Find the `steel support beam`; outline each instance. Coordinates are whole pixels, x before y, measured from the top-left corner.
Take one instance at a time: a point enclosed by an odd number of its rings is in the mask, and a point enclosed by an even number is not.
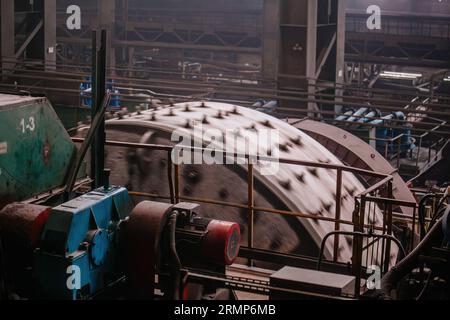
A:
[[[319,78],[322,70],[332,51],[336,44],[336,40],[337,36],[336,33],[335,33],[332,38],[323,54],[320,58],[319,61],[315,77],[318,78]]]
[[[263,73],[267,78],[275,79],[278,72],[279,48],[280,30],[280,0],[264,0],[263,15],[263,41],[262,64]]]
[[[308,98],[314,101],[315,97],[316,71],[317,59],[317,29],[318,7],[318,0],[308,0],[307,3],[307,25],[306,60],[306,76],[308,79]],[[313,117],[314,117],[314,112],[318,111],[317,103],[313,102],[308,102],[308,110],[312,112],[307,115]]]
[[[347,0],[339,0],[337,6],[337,20],[336,43],[336,84],[337,84],[335,93],[337,97],[343,97],[344,90],[338,87],[345,84],[345,80],[344,76],[346,71],[345,68],[345,51],[346,29],[346,14]],[[335,111],[336,113],[340,113],[342,109],[342,98],[336,98]]]
[[[18,59],[24,52],[28,46],[43,27],[44,25],[44,21],[42,20],[40,20],[27,37],[15,54],[15,58]]]
[[[139,41],[114,40],[112,45],[115,47],[123,47],[125,46],[139,48],[149,48],[147,49],[155,48],[178,49],[203,50],[207,51],[228,52],[233,52],[245,54],[261,54],[261,48],[256,48],[231,46],[209,45],[190,44],[176,43],[152,42],[137,40]],[[88,39],[64,37],[58,37],[58,40],[65,43],[69,43],[85,45],[89,45],[90,41]]]
[[[44,46],[45,52],[44,56],[45,64],[45,68],[48,72],[56,69],[56,10],[56,0],[44,0]]]
[[[101,30],[100,35],[100,46],[97,51],[97,40],[98,32],[93,31],[92,48],[92,72],[93,86],[92,91],[94,104],[91,111],[92,119],[95,119],[102,110],[102,105],[106,95],[107,69],[107,51],[106,51],[108,40],[107,42],[108,36],[106,30]],[[96,133],[95,134],[91,148],[91,176],[94,180],[92,186],[93,188],[97,188],[104,184],[105,148],[106,133],[105,132],[105,118],[103,113],[100,124]]]
[[[6,73],[5,70],[10,69],[15,65],[10,62],[4,60],[14,59],[15,51],[15,18],[14,1],[0,1],[0,15],[1,24],[0,28],[1,34],[1,56],[2,62],[1,66],[2,70],[2,73]]]
[[[342,0],[281,0],[281,32],[278,81],[280,89],[307,91],[309,100],[314,101],[316,92],[316,84],[318,80],[344,83],[345,22],[345,10],[346,2]],[[315,116],[321,112],[316,102],[309,102],[303,104],[281,101],[282,106],[307,108],[309,116]],[[329,107],[325,109],[334,109],[334,107]]]
[[[114,35],[114,26],[115,20],[116,6],[115,1],[107,0],[98,0],[98,14],[99,30],[106,30],[107,34],[106,53],[107,51],[107,65],[114,75],[114,70],[116,63],[116,59],[115,50],[112,44],[112,42]]]

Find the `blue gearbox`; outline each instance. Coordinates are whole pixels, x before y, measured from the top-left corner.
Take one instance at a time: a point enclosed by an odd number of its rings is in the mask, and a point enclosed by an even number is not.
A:
[[[119,255],[118,229],[121,223],[129,216],[131,209],[131,204],[127,189],[120,187],[111,187],[106,190],[102,188],[90,192],[52,209],[42,235],[41,247],[35,250],[34,257],[33,275],[35,282],[35,293],[37,297],[76,300],[91,296],[99,292],[109,284],[120,278],[124,273],[120,270]]]

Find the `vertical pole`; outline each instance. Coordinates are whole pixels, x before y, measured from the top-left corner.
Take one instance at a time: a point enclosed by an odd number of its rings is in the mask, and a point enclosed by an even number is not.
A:
[[[103,100],[106,94],[106,48],[107,34],[105,29],[101,31],[100,49],[97,52],[96,34],[93,35],[93,56],[93,65],[92,88],[92,99],[93,103],[91,115],[93,120],[100,110]],[[104,116],[98,130],[93,140],[93,144],[91,148],[91,156],[92,160],[91,167],[91,175],[93,178],[93,188],[97,188],[103,185],[103,174],[105,162],[105,142],[106,138],[105,127],[105,119]]]
[[[253,164],[249,162],[251,161],[249,158],[248,171],[248,248],[253,250],[254,230],[254,179]],[[249,262],[249,266],[253,266],[253,262],[250,258]]]
[[[11,60],[15,59],[15,7],[14,5],[15,1],[6,1],[2,0],[0,3],[0,20],[1,18],[0,27],[0,41],[1,54],[0,58],[2,62],[1,65],[1,70],[4,78],[7,73],[11,71],[14,66],[14,64]]]
[[[393,230],[392,226],[393,222],[393,211],[392,213],[393,208],[392,204],[390,202],[386,204],[387,214],[387,233],[388,235],[392,235],[392,230]],[[391,248],[391,240],[387,239],[386,245],[386,249],[384,263],[384,272],[387,272],[389,269],[390,260]],[[393,185],[392,180],[388,182],[388,197],[389,199],[393,199]]]
[[[345,75],[347,71],[345,61],[345,52],[346,30],[346,4],[347,0],[338,0],[337,9],[337,21],[336,54],[336,82],[337,88],[335,92],[336,97],[335,104],[335,113],[340,114],[342,110],[342,105],[343,99],[342,97],[344,93],[343,87],[345,83]]]
[[[174,172],[175,180],[174,178],[175,190],[175,203],[179,203],[180,201],[180,188],[179,184],[180,176],[180,169],[178,164],[175,164],[174,167]]]
[[[370,146],[372,146],[375,150],[376,148],[377,141],[376,132],[376,128],[374,127],[369,130],[369,142]]]
[[[128,63],[128,69],[129,69],[128,73],[128,77],[132,78],[133,76],[134,78],[133,67],[133,63],[135,48],[131,46],[128,47],[128,53],[127,51],[128,57],[127,55]]]
[[[308,86],[308,100],[315,100],[316,82],[317,42],[317,29],[318,7],[318,0],[307,0],[307,9],[308,13],[307,20],[307,43],[306,47],[307,51],[306,56],[306,74]],[[314,118],[318,110],[319,112],[316,102],[310,101],[308,103],[308,111],[313,111],[308,113],[308,116]]]
[[[99,28],[106,31],[109,35],[106,43],[107,53],[107,64],[113,76],[115,73],[115,69],[116,63],[115,50],[113,46],[114,28],[116,15],[116,2],[112,0],[97,0],[98,6],[97,5],[98,14]]]
[[[423,137],[422,134],[419,139],[419,145],[417,153],[416,166],[417,169],[419,166],[419,159],[422,145],[422,141]]]
[[[172,204],[176,204],[177,202],[175,192],[176,194],[175,188],[176,190],[176,187],[173,180],[174,163],[173,163],[171,155],[171,151],[168,151],[167,156],[167,166],[168,182],[169,186],[170,198]]]
[[[97,61],[98,57],[97,46],[97,32],[95,29],[92,33],[92,51],[91,82],[91,119],[95,118],[96,111],[97,91],[98,93],[97,86]],[[93,180],[91,187],[93,189],[97,188],[96,175],[97,166],[96,161],[97,160],[95,144],[95,137],[91,146],[91,177]]]
[[[337,171],[336,190],[336,199],[335,204],[336,202],[335,215],[335,231],[340,231],[341,208],[342,183],[342,169],[339,168]],[[338,234],[337,233],[334,237],[334,262],[337,262],[338,258],[339,248],[339,242],[340,238]]]
[[[353,247],[352,265],[353,273],[356,279],[355,282],[355,296],[357,299],[360,295],[361,281],[362,256],[363,238],[360,236],[354,236]],[[366,196],[362,194],[361,198],[361,202],[359,210],[355,210],[356,215],[357,216],[353,217],[354,229],[355,232],[363,232],[364,226],[365,213],[366,201]]]
[[[416,222],[417,210],[416,206],[414,206],[413,213],[412,230],[411,242],[410,247],[411,245],[410,250],[414,250],[412,249],[415,248],[414,235],[416,231]]]
[[[44,3],[44,46],[45,54],[44,52],[45,68],[46,71],[52,71],[56,70],[56,0],[45,0]]]
[[[280,0],[264,0],[263,15],[263,49],[262,64],[264,76],[269,78],[272,80],[276,80],[278,69],[278,64],[275,62],[279,61],[279,51],[280,25],[280,13],[281,7]]]
[[[388,151],[389,143],[385,138],[384,143],[385,141],[385,159],[388,159]]]

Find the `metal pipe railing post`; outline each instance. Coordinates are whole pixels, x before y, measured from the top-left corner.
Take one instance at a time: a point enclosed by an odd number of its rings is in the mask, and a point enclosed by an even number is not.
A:
[[[335,231],[340,231],[340,222],[339,222],[341,218],[341,207],[342,185],[342,170],[338,168],[337,172],[336,189],[336,199],[335,204],[336,202],[335,215]],[[334,240],[334,252],[333,256],[334,258],[334,262],[337,262],[339,250],[339,238],[340,240],[339,234],[336,234]]]
[[[101,30],[100,37],[100,47],[97,51],[97,38],[95,30],[92,35],[93,54],[92,75],[92,105],[91,116],[93,120],[100,111],[101,113],[102,101],[107,92],[106,88],[107,64],[107,35],[106,30]],[[97,131],[94,136],[91,148],[91,175],[93,179],[92,187],[95,189],[103,185],[103,174],[105,163],[105,143],[106,139],[105,122],[105,117],[103,115]]]
[[[409,249],[413,250],[415,244],[414,239],[415,241],[414,237],[416,230],[416,225],[417,209],[415,206],[413,210],[412,224],[412,228],[411,243],[411,248]]]
[[[254,173],[254,169],[253,164],[252,164],[250,159],[249,158],[248,171],[248,240],[248,248],[253,249],[254,241]],[[249,266],[253,266],[253,260],[249,259]]]
[[[385,208],[387,212],[387,222],[386,220],[387,229],[386,231],[388,235],[392,235],[393,228],[392,227],[393,211],[393,207],[391,203],[385,203]],[[391,246],[391,242],[388,238],[388,240],[386,240],[386,246],[384,264],[383,269],[384,267],[385,274],[389,269],[390,264]],[[393,198],[393,185],[392,180],[388,182],[388,198],[391,199]]]
[[[422,144],[422,142],[423,136],[420,136],[419,141],[419,145],[417,155],[416,163],[416,167],[420,166],[419,165],[419,160]]]
[[[175,164],[174,167],[174,177],[175,195],[175,203],[179,203],[180,201],[180,182],[179,184],[180,178],[180,166],[177,164]]]
[[[385,142],[385,159],[388,159],[388,148],[389,144],[386,140]]]
[[[175,188],[173,178],[173,169],[174,165],[172,159],[172,153],[173,152],[169,151],[167,153],[167,172],[169,189],[170,199],[171,203],[174,204],[176,203],[175,196]]]
[[[362,238],[354,236],[353,239],[353,248],[352,267],[353,273],[355,277],[355,296],[357,299],[360,295],[361,281],[362,257]],[[366,202],[366,196],[362,194],[361,199],[361,203],[358,209],[359,210],[355,210],[354,223],[354,232],[364,232],[364,222]]]

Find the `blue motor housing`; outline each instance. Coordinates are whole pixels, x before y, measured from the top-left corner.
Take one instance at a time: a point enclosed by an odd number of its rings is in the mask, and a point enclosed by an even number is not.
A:
[[[123,275],[118,262],[118,229],[121,222],[128,217],[131,211],[131,204],[128,192],[125,188],[117,187],[112,187],[107,190],[101,188],[74,199],[57,207],[52,210],[44,228],[41,245],[34,253],[33,273],[36,285],[36,294],[38,298],[76,300],[91,296],[100,291]]]

